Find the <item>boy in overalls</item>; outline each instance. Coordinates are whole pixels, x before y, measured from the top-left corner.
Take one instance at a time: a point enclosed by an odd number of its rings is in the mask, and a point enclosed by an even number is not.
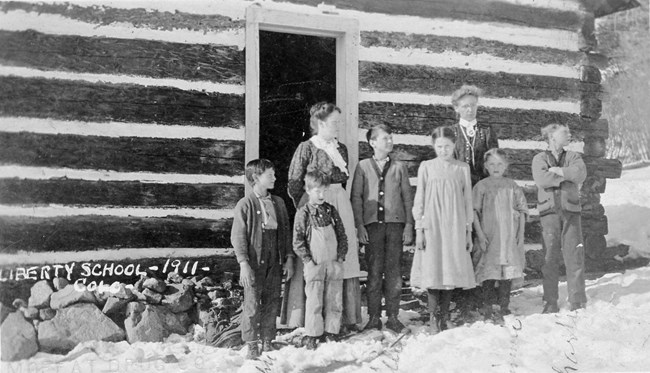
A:
[[[330,184],[327,176],[319,171],[315,170],[306,173],[304,180],[306,192],[309,198],[308,202],[298,210],[295,217],[293,247],[294,251],[304,264],[305,290],[306,297],[305,314],[305,330],[308,337],[306,347],[310,349],[316,349],[317,341],[321,337],[332,338],[340,332],[343,303],[342,295],[343,281],[343,264],[348,249],[347,244],[347,239],[342,221],[336,209],[330,204],[325,201],[325,194]]]
[[[294,255],[291,249],[291,237],[290,224],[286,208],[282,198],[269,194],[269,189],[273,189],[275,180],[274,165],[267,159],[256,159],[247,164],[245,170],[246,179],[252,186],[253,192],[241,199],[235,207],[231,236],[231,240],[240,268],[240,282],[244,289],[244,299],[240,326],[242,339],[248,346],[247,358],[252,359],[258,358],[261,352],[257,343],[262,340],[262,351],[273,350],[271,342],[276,335],[276,319],[279,309],[283,266],[288,279],[292,277],[294,265],[293,260]]]

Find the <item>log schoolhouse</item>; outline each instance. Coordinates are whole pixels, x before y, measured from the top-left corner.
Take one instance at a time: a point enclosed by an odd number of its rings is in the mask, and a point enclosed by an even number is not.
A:
[[[311,48],[302,56],[305,61],[331,61],[331,100],[341,107],[346,125],[339,138],[349,149],[351,171],[359,160],[371,155],[364,131],[378,123],[389,124],[395,132],[395,157],[407,163],[414,183],[420,161],[433,157],[429,135],[434,127],[455,124],[456,118],[449,95],[462,84],[472,84],[484,89],[477,119],[494,127],[504,148],[514,160],[509,175],[524,187],[533,212],[527,224],[526,242],[530,250],[541,249],[541,230],[534,209],[536,195],[530,168],[533,155],[547,147],[539,128],[555,122],[569,125],[573,135],[571,148],[582,152],[590,174],[582,187],[583,224],[587,256],[595,257],[606,247],[607,219],[599,199],[608,179],[621,176],[621,162],[604,158],[608,124],[601,116],[602,93],[600,68],[604,56],[596,54],[595,18],[638,5],[634,0],[284,0],[111,1],[97,0],[88,3],[0,1],[0,286],[54,276],[55,264],[91,263],[89,278],[129,280],[129,274],[115,272],[116,266],[138,263],[141,269],[161,273],[176,269],[185,273],[216,273],[237,268],[229,238],[234,205],[245,194],[244,164],[260,155],[281,163],[275,152],[259,148],[268,133],[259,114],[270,107],[260,83],[265,48],[282,48],[268,44],[263,33],[271,32],[330,39],[328,59],[321,50]],[[296,111],[308,109],[312,96],[293,93]],[[275,138],[278,155],[298,142],[281,142],[285,128]],[[286,66],[288,86],[297,66]],[[72,269],[72,280],[83,274]]]

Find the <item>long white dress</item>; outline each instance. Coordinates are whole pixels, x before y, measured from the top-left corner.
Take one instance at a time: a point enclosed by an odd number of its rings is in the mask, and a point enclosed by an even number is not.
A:
[[[454,159],[447,161],[436,158],[421,163],[418,172],[418,179],[413,211],[416,228],[424,228],[425,250],[416,250],[411,271],[411,287],[422,289],[435,289],[472,288],[476,286],[471,256],[466,246],[467,242],[466,228],[473,220],[472,190],[469,165]]]

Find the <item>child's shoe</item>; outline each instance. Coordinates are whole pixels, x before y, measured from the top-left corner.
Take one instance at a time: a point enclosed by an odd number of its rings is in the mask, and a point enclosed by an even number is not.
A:
[[[262,352],[268,352],[276,350],[272,343],[273,342],[269,339],[264,339],[262,342]]]
[[[396,333],[403,333],[403,332],[406,328],[403,323],[400,322],[396,316],[389,316],[387,321],[386,323],[386,327]]]
[[[551,313],[555,313],[559,312],[559,308],[557,302],[546,302],[546,303],[543,309],[542,313],[545,314]]]
[[[246,355],[246,359],[251,360],[259,358],[261,354],[260,349],[259,351],[258,341],[250,341],[246,343],[247,348],[248,346],[248,351]]]
[[[318,342],[318,338],[320,337],[307,336],[305,340],[305,348],[309,350],[314,350],[317,348]]]
[[[369,321],[366,325],[363,330],[365,331],[367,330],[374,329],[381,330],[383,326],[382,323],[381,319],[377,316],[371,316]]]
[[[431,314],[430,318],[429,327],[429,333],[433,335],[434,334],[436,334],[440,332],[440,326],[438,316],[437,318],[435,314]]]
[[[585,308],[584,305],[580,302],[572,302],[570,305],[570,311],[576,311],[576,310]]]
[[[324,333],[324,334],[322,337],[322,341],[325,342],[336,342],[339,340],[339,336],[338,334],[328,333]]]

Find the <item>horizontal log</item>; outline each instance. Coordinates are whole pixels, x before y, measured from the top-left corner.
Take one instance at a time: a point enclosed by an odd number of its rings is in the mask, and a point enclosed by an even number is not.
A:
[[[365,47],[385,47],[399,50],[407,48],[423,49],[433,53],[453,52],[468,56],[478,54],[486,54],[504,59],[524,62],[570,66],[580,66],[585,54],[580,52],[532,46],[520,46],[492,40],[488,40],[474,37],[456,37],[394,32],[366,31],[361,30],[361,45]]]
[[[388,0],[285,0],[289,2],[316,6],[321,3],[334,5],[338,8],[354,10],[365,12],[414,16],[432,18],[443,18],[481,22],[500,22],[529,27],[548,28],[577,31],[582,23],[582,14],[570,11],[555,9],[534,7],[506,2],[492,1],[486,2],[470,0],[412,0],[407,3],[397,2]]]
[[[622,164],[620,160],[616,159],[608,159],[585,156],[584,155],[583,159],[587,167],[587,171],[588,175],[601,176],[607,178],[620,178],[622,173]]]
[[[147,206],[166,207],[170,206],[187,207],[196,207],[218,209],[230,209],[234,208],[238,200],[244,196],[244,185],[240,184],[167,184],[145,183],[134,181],[94,181],[61,179],[57,180],[0,179],[0,204],[28,205],[41,204],[115,206],[135,206],[142,207]]]
[[[417,65],[400,65],[376,62],[360,61],[359,66],[359,84],[361,89],[383,92],[394,92],[405,91],[425,94],[450,95],[462,84],[470,84],[480,86],[488,97],[515,98],[531,100],[548,100],[579,101],[583,92],[597,92],[601,89],[599,84],[581,82],[577,79],[546,76],[489,72],[457,68],[445,68]]]
[[[0,250],[4,253],[14,253],[21,250],[33,252],[58,251],[93,250],[103,248],[123,248],[178,247],[182,248],[231,247],[230,234],[232,219],[208,220],[174,217],[158,218],[119,217],[105,216],[79,216],[44,218],[17,216],[0,216]]]
[[[200,31],[221,31],[233,29],[241,29],[245,27],[245,20],[234,20],[229,17],[216,14],[195,14],[183,12],[169,12],[142,8],[130,9],[123,9],[104,6],[86,6],[64,3],[57,4],[37,3],[29,3],[13,1],[0,3],[0,11],[5,12],[20,10],[42,14],[53,14],[88,23],[100,25],[109,25],[113,23],[128,23],[137,28],[148,28],[158,30],[172,31],[176,29],[186,29]]]
[[[240,128],[244,126],[244,99],[242,95],[185,91],[176,88],[164,87],[150,87],[128,84],[108,84],[38,78],[22,78],[7,76],[0,78],[0,114],[11,116],[23,116],[99,122],[113,121],[183,125],[192,125],[208,127],[214,126]]]
[[[583,217],[582,222],[582,230],[584,236],[593,235],[608,235],[608,223],[607,216],[604,215],[597,218],[590,219],[592,218]]]
[[[572,137],[577,140],[582,140],[586,135],[608,137],[607,121],[592,121],[574,114],[541,110],[529,110],[479,107],[477,117],[481,123],[492,125],[500,139],[519,140],[543,140],[541,133],[541,128],[548,124],[557,123],[568,125],[572,132]],[[451,105],[432,105],[404,104],[385,102],[360,102],[359,107],[359,128],[368,129],[377,124],[385,124],[390,126],[396,134],[430,135],[435,127],[457,124],[456,113]]]
[[[15,133],[0,132],[0,163],[11,163],[32,166],[40,166],[123,171],[175,172],[182,173],[231,175],[242,175],[244,168],[244,141],[222,141],[203,139],[122,138],[91,136],[38,134],[25,132]]]
[[[0,31],[0,63],[7,66],[19,66],[36,68],[40,70],[54,70],[84,73],[134,75],[158,78],[168,78],[209,81],[232,84],[244,84],[245,76],[244,52],[230,46],[207,45],[176,43],[134,39],[129,40],[112,38],[94,38],[69,35],[49,35],[30,30],[19,32]]]
[[[584,138],[584,144],[583,151],[586,156],[599,157],[604,157],[607,151],[606,142],[605,138],[599,137],[589,137]]]
[[[592,92],[587,93],[583,92],[583,94],[581,98],[580,111],[581,116],[589,119],[596,120],[600,118],[602,113],[602,100],[599,94],[595,94]]]

